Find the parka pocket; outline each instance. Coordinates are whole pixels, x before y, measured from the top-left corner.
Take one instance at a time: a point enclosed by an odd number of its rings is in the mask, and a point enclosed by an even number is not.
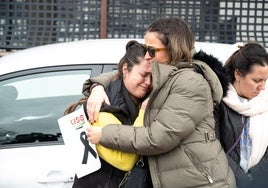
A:
[[[186,147],[184,150],[189,159],[193,164],[197,171],[201,173],[203,177],[205,177],[206,180],[211,184],[215,183],[214,182],[211,176],[201,164],[201,163],[192,151]]]

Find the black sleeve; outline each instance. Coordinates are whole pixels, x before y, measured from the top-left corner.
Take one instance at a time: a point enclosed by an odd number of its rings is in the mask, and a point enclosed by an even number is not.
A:
[[[91,79],[89,79],[85,81],[83,85],[82,92],[82,93],[85,97],[89,97],[90,93],[90,89],[93,84],[90,80]]]

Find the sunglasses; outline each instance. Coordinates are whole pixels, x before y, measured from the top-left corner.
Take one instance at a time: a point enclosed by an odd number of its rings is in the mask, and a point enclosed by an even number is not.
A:
[[[148,46],[144,45],[144,46],[148,53],[152,58],[155,57],[155,53],[159,51],[165,50],[167,48],[157,48],[150,46]]]

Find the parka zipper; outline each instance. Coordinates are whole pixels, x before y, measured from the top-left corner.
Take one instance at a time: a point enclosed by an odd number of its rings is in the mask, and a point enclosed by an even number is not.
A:
[[[213,184],[214,182],[212,178],[199,164],[200,162],[198,160],[191,151],[192,150],[190,150],[186,148],[185,147],[185,152],[186,154],[193,163],[197,170],[199,170],[203,176],[207,179],[210,184]]]
[[[202,173],[203,175],[209,182],[210,183],[212,184],[214,182],[210,175],[206,172],[203,171]]]

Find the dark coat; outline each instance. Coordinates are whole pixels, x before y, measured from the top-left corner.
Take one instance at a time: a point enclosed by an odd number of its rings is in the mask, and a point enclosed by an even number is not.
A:
[[[231,152],[227,155],[229,164],[235,174],[238,188],[268,188],[268,150],[262,159],[258,164],[251,168],[250,168],[248,173],[245,173],[239,165],[240,161],[240,146],[239,141],[238,143]],[[240,136],[243,128],[242,123],[242,116],[230,108],[222,101],[219,105],[215,106],[214,112],[216,124],[216,134],[226,154],[228,151],[235,143]],[[223,91],[223,98],[227,94],[229,83],[226,71],[222,65],[220,65],[216,58],[201,51],[193,56],[194,58],[199,60],[204,61],[210,66],[217,75],[221,83]]]
[[[248,173],[245,173],[240,166],[240,144],[239,140],[238,142],[228,155],[228,160],[231,167],[236,177],[238,188],[268,188],[268,153],[267,149],[264,156],[260,162],[256,165],[249,169]],[[234,145],[238,138],[240,138],[243,127],[242,120],[242,115],[234,111],[230,108],[222,101],[215,111],[216,126],[216,130],[217,136],[221,143],[226,153],[227,153],[230,148]]]
[[[138,115],[139,111],[139,105],[135,104],[131,98],[124,84],[123,83],[122,79],[118,79],[114,81],[113,81],[105,90],[110,102],[110,106],[104,103],[103,104],[101,108],[101,111],[106,112],[110,112],[119,119],[122,124],[129,125],[133,125],[134,122]]]
[[[110,105],[104,104],[102,105],[101,110],[103,112],[108,112],[113,114],[123,124],[128,125],[132,125],[137,117],[139,112],[139,106],[134,103],[121,79],[116,79],[110,83],[110,85],[106,88],[106,92],[110,101]],[[101,164],[101,168],[95,172],[80,178],[75,177],[73,188],[99,187],[117,188],[119,184],[125,175],[126,172],[116,168],[104,160],[100,158]],[[85,110],[86,112],[86,106],[88,105],[84,105]]]

